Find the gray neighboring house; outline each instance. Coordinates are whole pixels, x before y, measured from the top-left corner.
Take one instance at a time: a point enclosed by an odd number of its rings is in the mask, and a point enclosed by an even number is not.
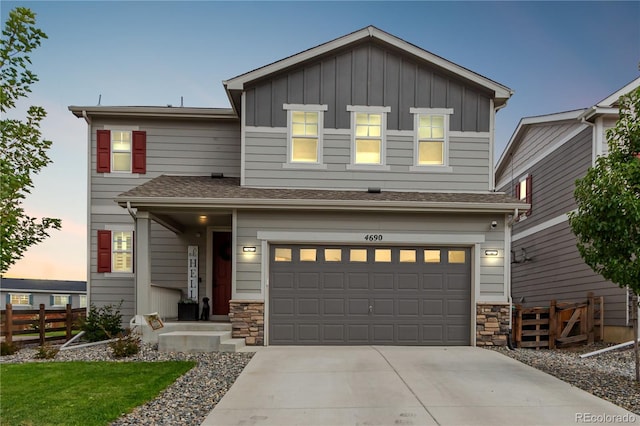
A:
[[[13,310],[26,309],[39,309],[39,304],[44,304],[46,309],[65,309],[67,304],[71,304],[73,309],[87,307],[87,283],[83,281],[32,279],[8,278],[0,277],[0,309],[5,310],[7,304],[11,302]]]
[[[577,208],[573,195],[576,179],[583,177],[598,157],[607,153],[606,131],[614,126],[618,118],[618,98],[640,86],[640,77],[590,108],[547,115],[522,118],[496,166],[496,188],[530,204],[531,210],[522,212],[520,218],[512,227],[512,295],[514,302],[529,306],[548,306],[549,300],[568,301],[585,300],[588,291],[605,298],[605,339],[609,341],[626,341],[632,339],[632,330],[629,321],[629,303],[628,292],[593,272],[583,261],[577,249],[575,237],[571,231],[567,214]]]
[[[506,224],[515,212],[528,206],[510,195],[494,192],[493,167],[495,113],[505,105],[513,92],[504,86],[376,28],[368,27],[222,82],[232,108],[70,106],[70,112],[87,122],[88,163],[88,270],[90,302],[101,305],[123,300],[124,319],[156,311],[166,320],[175,317],[179,298],[209,299],[212,319],[232,321],[234,337],[244,337],[248,345],[396,344],[403,345],[462,345],[505,344],[510,315],[510,230]]]

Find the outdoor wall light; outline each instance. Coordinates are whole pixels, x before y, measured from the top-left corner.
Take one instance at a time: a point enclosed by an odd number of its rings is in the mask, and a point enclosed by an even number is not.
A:
[[[498,256],[498,250],[492,249],[490,250],[485,250],[485,255],[488,256]]]
[[[254,246],[243,246],[243,252],[248,253],[252,253],[256,252],[256,247]]]

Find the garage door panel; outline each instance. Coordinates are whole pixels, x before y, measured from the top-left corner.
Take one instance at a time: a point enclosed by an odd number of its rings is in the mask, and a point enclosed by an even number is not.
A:
[[[373,324],[373,340],[378,343],[394,343],[394,324]]]
[[[398,343],[403,344],[414,344],[421,340],[420,331],[420,327],[415,324],[401,324],[397,326],[397,339]]]
[[[430,344],[442,344],[444,339],[444,325],[422,325],[422,331],[423,335],[422,338],[425,343]]]
[[[272,288],[277,289],[293,289],[295,280],[295,274],[291,272],[277,272],[273,274],[273,278],[271,284]]]
[[[419,311],[420,305],[418,300],[414,298],[415,299],[401,299],[397,300],[397,316],[402,317],[419,317]]]
[[[449,273],[446,280],[447,284],[446,289],[449,291],[459,291],[465,293],[469,290],[468,278],[466,274],[459,274]]]
[[[447,328],[447,339],[448,343],[460,343],[468,341],[468,325],[448,325]]]
[[[408,274],[404,273],[397,274],[398,289],[399,291],[406,290],[415,290],[419,289],[420,282],[419,281],[419,274],[417,273]]]
[[[373,308],[373,314],[383,316],[394,316],[395,312],[394,311],[394,298],[389,298],[387,299],[374,299],[372,304]]]
[[[297,314],[301,316],[312,316],[316,317],[320,314],[319,303],[319,298],[308,299],[310,298],[301,298],[297,300]]]
[[[369,298],[352,298],[348,300],[348,316],[369,316]]]
[[[345,287],[345,273],[325,272],[323,275],[323,289],[336,290],[343,290]]]
[[[345,312],[345,299],[326,299],[326,297],[323,301],[324,310],[323,311],[324,315],[329,316],[344,316]]]
[[[377,289],[382,290],[394,290],[394,274],[386,273],[387,274],[377,273],[372,273],[373,288],[377,290]]]
[[[309,343],[309,344],[318,342],[320,339],[320,326],[317,324],[299,324],[298,327],[298,340],[302,343]]]
[[[423,274],[423,282],[422,289],[427,291],[436,290],[444,290],[444,277],[440,274]]]
[[[285,343],[289,342],[294,341],[294,336],[295,326],[292,324],[276,324],[271,327],[271,339],[273,343]]]
[[[348,281],[347,288],[353,290],[364,290],[369,288],[369,272],[361,272],[359,273],[348,273]]]
[[[444,302],[440,299],[434,300],[422,300],[423,312],[423,316],[434,316],[441,317],[444,313]]]
[[[346,341],[346,334],[345,325],[341,324],[324,324],[323,327],[323,343],[332,343],[334,344],[343,343]]]
[[[311,289],[318,290],[320,287],[320,272],[312,272],[310,273],[299,273],[297,278],[298,284],[298,289]]]
[[[465,317],[469,315],[469,307],[468,303],[464,300],[451,299],[446,301],[447,311],[447,315],[450,316],[456,315],[459,316],[465,316]]]
[[[292,298],[279,298],[277,299],[273,299],[272,302],[271,310],[272,315],[279,316],[285,315],[286,316],[292,316],[294,313],[294,306],[295,300]]]
[[[353,343],[369,343],[369,329],[370,327],[368,323],[363,323],[359,324],[351,324],[347,325],[347,338],[348,342]]]

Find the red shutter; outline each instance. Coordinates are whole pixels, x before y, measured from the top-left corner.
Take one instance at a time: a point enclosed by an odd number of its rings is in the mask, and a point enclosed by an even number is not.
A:
[[[520,182],[516,182],[515,187],[515,198],[519,200],[520,200]]]
[[[138,173],[142,174],[146,173],[146,131],[132,131],[132,173]]]
[[[528,217],[531,214],[532,210],[532,175],[528,175],[526,179],[526,202],[531,205],[531,207],[528,211],[527,213]]]
[[[97,130],[97,154],[96,158],[97,162],[97,166],[96,171],[100,173],[110,173],[110,153],[111,139],[109,130]]]
[[[97,255],[98,264],[97,267],[97,272],[111,272],[111,231],[107,230],[97,230],[97,248],[98,246]]]

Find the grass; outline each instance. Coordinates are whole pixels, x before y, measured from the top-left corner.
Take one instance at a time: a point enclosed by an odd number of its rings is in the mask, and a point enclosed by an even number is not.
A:
[[[195,362],[187,361],[171,361],[169,362],[64,362],[9,364],[0,365],[0,417],[2,425],[26,425],[30,426],[49,425],[107,425],[132,409],[154,398],[164,389],[182,375],[195,366]]]
[[[58,331],[50,332],[46,331],[45,333],[45,337],[51,337],[55,336],[58,337],[62,337],[66,336],[66,331]],[[16,335],[17,336],[24,337],[22,336],[31,337],[39,337],[39,332],[34,332],[32,333]],[[80,332],[82,330],[72,330],[71,334],[74,336]]]

